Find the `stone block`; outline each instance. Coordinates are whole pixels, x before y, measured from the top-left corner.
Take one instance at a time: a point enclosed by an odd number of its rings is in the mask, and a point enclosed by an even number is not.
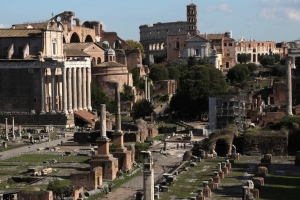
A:
[[[223,171],[219,171],[219,175],[220,179],[224,179],[224,172]]]
[[[205,187],[204,189],[203,187],[203,196],[207,197],[211,197],[211,189],[209,187]]]
[[[231,157],[231,159],[235,160],[239,160],[240,154],[238,153],[234,154],[232,154]]]
[[[227,169],[228,167],[228,170],[231,169],[231,163],[229,162],[227,163],[226,164]]]
[[[161,186],[161,192],[168,192],[168,186]]]
[[[191,162],[190,165],[192,167],[194,167],[198,165],[194,162]]]
[[[228,174],[228,168],[227,167],[223,167],[222,170],[222,171],[224,174],[224,175]]]
[[[218,177],[213,177],[213,181],[214,183],[218,183],[219,184],[221,179],[220,179],[219,175]]]
[[[258,199],[259,199],[259,190],[254,188],[252,189],[250,189],[250,191],[253,195],[253,198]]]
[[[258,172],[260,173],[264,173],[266,176],[268,173],[268,168],[266,167],[261,166],[259,167],[258,168]]]
[[[159,199],[159,193],[155,193],[154,195],[154,199]]]
[[[212,190],[214,190],[218,188],[218,183],[210,182],[209,184],[208,182],[208,187]]]

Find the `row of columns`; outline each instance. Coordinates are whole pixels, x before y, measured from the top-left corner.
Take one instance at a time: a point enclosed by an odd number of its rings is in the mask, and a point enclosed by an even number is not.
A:
[[[46,113],[46,105],[48,106],[48,110],[52,113],[56,113],[57,111],[61,111],[64,113],[72,113],[78,110],[91,110],[91,68],[87,67],[75,67],[71,68],[60,68],[62,73],[59,73],[58,68],[51,68],[51,88],[49,87],[47,92],[45,87],[49,86],[45,79],[45,75],[49,72],[47,70],[45,74],[45,68],[41,68],[41,113]],[[46,104],[46,97],[49,96],[49,104]],[[56,77],[62,76],[63,77],[60,79]],[[48,94],[45,93],[48,92]]]
[[[8,127],[8,118],[5,118],[5,139],[9,140],[8,139],[8,132],[9,134]],[[12,126],[12,135],[14,139],[15,137],[15,127],[14,122],[14,118],[13,116],[11,120]],[[19,125],[18,129],[18,133],[20,137],[21,135],[21,125]]]

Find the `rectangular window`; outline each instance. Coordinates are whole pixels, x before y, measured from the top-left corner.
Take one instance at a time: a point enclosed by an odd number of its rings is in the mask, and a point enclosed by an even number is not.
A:
[[[229,43],[229,46],[232,46],[232,43]]]
[[[227,46],[227,43],[224,43],[224,46]]]
[[[56,43],[53,43],[53,55],[56,55]]]
[[[226,62],[226,68],[229,68],[229,62]]]
[[[196,49],[195,56],[200,56],[200,52],[199,49]]]

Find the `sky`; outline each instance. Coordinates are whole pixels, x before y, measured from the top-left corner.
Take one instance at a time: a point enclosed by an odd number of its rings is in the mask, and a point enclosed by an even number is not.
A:
[[[202,33],[223,33],[227,31],[232,31],[233,38],[237,40],[242,37],[247,40],[254,39],[258,41],[273,41],[277,42],[290,41],[300,39],[300,0],[53,0],[49,1],[39,0],[11,0],[0,3],[0,28],[10,28],[12,24],[36,22],[50,19],[52,13],[55,15],[67,11],[74,11],[75,17],[80,19],[82,24],[85,21],[99,21],[103,24],[105,32],[117,32],[119,37],[125,40],[132,39],[139,42],[139,26],[146,24],[152,24],[160,22],[167,22],[186,21],[186,5],[193,3],[198,6],[198,29]]]

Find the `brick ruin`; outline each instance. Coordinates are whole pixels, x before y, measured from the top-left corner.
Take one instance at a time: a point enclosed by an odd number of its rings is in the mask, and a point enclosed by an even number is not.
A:
[[[83,185],[85,189],[88,190],[94,190],[98,188],[98,187],[102,185],[102,181],[103,177],[102,172],[102,167],[95,167],[91,172],[87,173],[70,174],[70,185],[77,187],[82,187]]]

